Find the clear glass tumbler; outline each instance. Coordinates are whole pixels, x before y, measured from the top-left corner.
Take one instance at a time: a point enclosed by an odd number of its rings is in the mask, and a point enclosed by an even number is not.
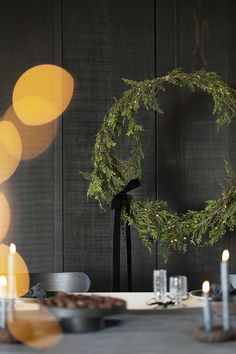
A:
[[[187,299],[188,297],[188,287],[187,276],[183,275],[180,275],[181,280],[182,284],[181,286],[182,288],[182,297],[183,299]]]
[[[160,269],[158,270],[154,270],[153,273],[153,290],[154,294],[159,300],[164,301],[166,297],[167,293],[167,271],[165,270]]]
[[[180,305],[182,303],[183,295],[183,281],[182,276],[171,276],[169,279],[169,290],[170,296],[174,301],[176,305]]]

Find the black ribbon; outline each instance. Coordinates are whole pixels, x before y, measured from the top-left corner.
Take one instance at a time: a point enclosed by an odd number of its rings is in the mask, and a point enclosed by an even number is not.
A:
[[[121,215],[121,211],[125,208],[128,216],[130,212],[129,201],[127,196],[127,192],[135,189],[141,185],[138,179],[133,179],[127,184],[125,188],[114,197],[111,203],[111,209],[115,210],[114,220],[113,241],[113,291],[120,291],[120,235]],[[126,237],[127,259],[127,265],[128,287],[128,291],[132,291],[132,265],[131,242],[131,237],[130,226],[127,221],[126,226]]]

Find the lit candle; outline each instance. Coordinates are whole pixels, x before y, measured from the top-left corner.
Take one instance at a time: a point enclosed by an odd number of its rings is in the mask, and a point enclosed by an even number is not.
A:
[[[15,259],[14,261],[16,251],[16,247],[14,243],[11,243],[10,246],[10,251],[8,261],[8,278],[9,286],[8,290],[9,298],[9,320],[13,320],[14,312],[14,308],[15,288],[15,276],[14,267]]]
[[[2,276],[0,276],[0,301],[1,307],[0,324],[0,328],[5,328],[6,316],[6,293],[7,281],[6,277]]]
[[[204,326],[206,331],[211,331],[212,327],[211,318],[211,311],[209,299],[208,293],[209,295],[210,286],[209,281],[204,281],[202,286],[203,298],[203,308]]]
[[[229,291],[228,272],[228,268],[229,252],[228,250],[224,250],[222,254],[221,271],[221,278],[222,298],[222,311],[223,325],[224,331],[225,331],[229,330],[230,326],[229,307]]]

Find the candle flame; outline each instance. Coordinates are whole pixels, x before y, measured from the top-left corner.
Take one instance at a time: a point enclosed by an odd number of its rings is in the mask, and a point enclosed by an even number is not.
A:
[[[2,286],[6,287],[7,285],[7,280],[5,276],[0,276],[0,286]]]
[[[229,252],[227,249],[223,251],[222,256],[222,261],[225,262],[229,260],[229,255],[230,257]]]
[[[204,293],[208,293],[210,289],[210,286],[209,281],[204,281],[202,286],[202,290]]]
[[[10,252],[11,254],[15,254],[16,252],[16,247],[14,243],[11,243],[10,246]]]

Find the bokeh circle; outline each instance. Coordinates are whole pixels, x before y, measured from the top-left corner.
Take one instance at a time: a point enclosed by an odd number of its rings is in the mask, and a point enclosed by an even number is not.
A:
[[[13,92],[13,106],[16,113],[19,118],[24,124],[31,125],[38,125],[45,124],[57,118],[65,111],[71,100],[74,88],[74,81],[72,76],[64,69],[58,66],[50,64],[43,64],[41,65],[35,66],[23,73],[16,83]]]

